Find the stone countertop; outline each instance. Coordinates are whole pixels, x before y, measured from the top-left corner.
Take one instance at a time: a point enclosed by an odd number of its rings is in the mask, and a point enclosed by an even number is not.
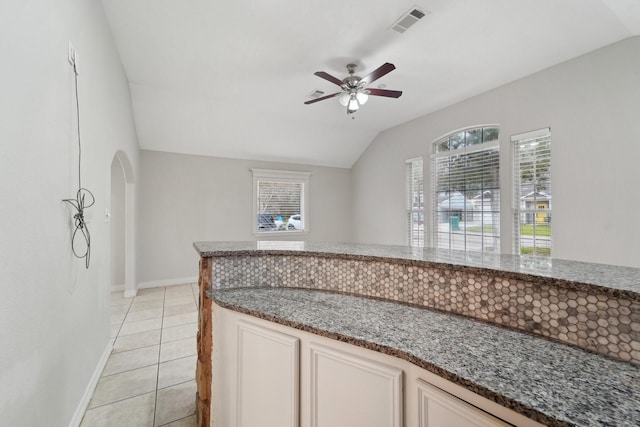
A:
[[[640,367],[608,358],[527,334],[458,316],[391,302],[362,297],[311,290],[275,288],[241,288],[212,290],[210,296],[218,305],[278,323],[402,358],[528,417],[552,426],[640,426]]]
[[[615,296],[623,296],[640,302],[640,268],[617,266],[547,258],[541,257],[493,254],[401,246],[371,245],[365,244],[280,241],[262,241],[248,242],[195,242],[194,247],[202,257],[220,257],[267,254],[279,255],[308,255],[364,259],[395,260],[402,262],[430,263],[452,265],[465,269],[498,271],[503,276],[508,276],[520,279],[532,279],[562,283],[579,288],[597,287]]]

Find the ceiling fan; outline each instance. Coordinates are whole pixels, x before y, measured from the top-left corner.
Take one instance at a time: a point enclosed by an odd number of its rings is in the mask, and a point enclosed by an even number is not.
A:
[[[338,97],[339,102],[347,108],[347,116],[355,113],[361,106],[367,102],[369,95],[398,98],[402,95],[402,91],[389,90],[378,88],[367,88],[368,85],[387,74],[395,69],[394,65],[390,63],[386,63],[381,66],[363,78],[354,75],[356,68],[356,64],[348,64],[346,67],[350,75],[341,80],[321,70],[313,74],[341,87],[343,91],[315,99],[307,101],[303,104],[310,104],[331,98]]]

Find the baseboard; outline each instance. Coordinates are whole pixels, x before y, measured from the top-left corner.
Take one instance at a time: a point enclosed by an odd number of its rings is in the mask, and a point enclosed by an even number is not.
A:
[[[187,277],[171,279],[161,280],[156,281],[142,282],[138,284],[138,289],[154,288],[158,287],[162,287],[174,285],[188,284],[193,283],[198,283],[198,278],[196,275],[191,277]]]
[[[78,427],[80,424],[87,408],[109,357],[112,351],[115,339],[111,338],[108,343],[86,388],[84,393],[70,422],[69,427]]]
[[[194,283],[198,282],[198,276],[191,276],[193,277],[188,277],[169,279],[155,281],[141,282],[138,285],[137,289],[133,290],[124,290],[124,298],[131,298],[136,296],[138,290],[143,289],[155,288],[162,287]]]
[[[112,284],[110,288],[110,291],[113,292],[120,291],[124,291],[125,289],[125,285],[123,284]]]
[[[127,298],[132,298],[136,296],[137,294],[137,289],[133,289],[135,290],[126,290],[124,293],[124,297]]]

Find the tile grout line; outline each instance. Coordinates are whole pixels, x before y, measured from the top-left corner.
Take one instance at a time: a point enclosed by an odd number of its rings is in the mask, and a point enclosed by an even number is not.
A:
[[[116,355],[132,351],[140,350],[145,348],[152,347],[156,345],[162,345],[162,340],[157,344],[151,344],[125,350],[116,351],[112,351],[111,355]],[[169,340],[163,343],[169,343],[187,339],[195,338],[195,335],[191,336],[174,339]],[[170,327],[165,329],[170,329],[192,325],[197,323],[195,322],[188,323],[182,324]],[[153,329],[148,331],[140,332],[140,334],[148,332],[160,331],[160,338],[161,340],[162,332],[163,328],[159,328],[157,329]],[[139,334],[135,334],[125,335],[119,336],[117,337],[127,337]],[[113,375],[112,373],[108,375]]]
[[[142,349],[155,346],[160,344],[149,344],[151,345],[146,345],[139,347],[118,351],[112,351],[111,355],[116,355],[128,352]],[[142,332],[142,333],[149,332],[153,332],[157,330],[151,330],[149,331]],[[125,335],[121,337],[126,337],[131,336],[136,334],[131,334],[133,335]]]
[[[112,374],[102,375],[101,378],[108,378],[117,375],[127,373],[141,369],[148,368],[153,366],[157,364],[158,363],[153,363],[151,364],[137,367],[118,372]]]
[[[192,416],[193,415],[189,415],[187,416],[174,421],[172,421],[166,424],[164,424],[161,426],[158,427],[165,427],[175,422],[184,420]]]
[[[162,348],[162,340],[164,325],[164,316],[166,312],[167,294],[167,287],[163,287],[163,295],[161,299],[162,302],[160,334],[158,354],[158,359],[157,363],[126,370],[108,375],[104,377],[120,374],[138,369],[149,368],[156,365],[156,382],[155,389],[146,393],[142,393],[99,405],[90,409],[95,409],[131,399],[137,397],[153,392],[155,393],[154,397],[153,412],[153,427],[159,420],[157,419],[158,399],[158,391],[166,389],[175,386],[188,383],[192,379],[167,386],[161,389],[159,387],[159,374],[160,356]],[[133,297],[128,304],[124,319],[120,324],[114,338],[114,342],[123,337],[136,334],[121,335],[122,329],[132,309],[135,305],[137,297]],[[154,346],[150,345],[121,351],[116,353],[112,351],[110,357],[115,354],[119,354],[142,349]],[[190,286],[192,296],[197,310],[197,304],[195,292],[192,286]],[[189,355],[170,360],[170,361],[188,358],[194,355]],[[188,325],[194,322],[184,323],[186,324],[175,325],[172,327],[179,327]],[[167,423],[170,424],[176,421],[189,418],[191,415]],[[179,340],[193,338],[187,337],[167,342],[174,342]],[[143,319],[142,321],[147,320],[151,319]],[[161,426],[168,425],[166,423]],[[176,315],[181,315],[181,312]],[[149,331],[143,331],[142,333]]]
[[[159,420],[157,419],[158,399],[158,391],[178,385],[185,384],[193,380],[192,379],[167,386],[162,389],[159,388],[159,374],[160,356],[162,348],[162,340],[164,325],[164,316],[166,312],[167,294],[167,287],[163,287],[163,295],[161,299],[162,303],[162,309],[159,345],[157,363],[144,366],[138,367],[124,371],[111,374],[101,377],[107,377],[128,372],[139,369],[147,368],[156,365],[156,382],[154,390],[144,393],[138,394],[93,407],[92,410],[111,405],[154,392],[153,415],[153,427]],[[135,305],[137,297],[133,297],[128,303],[126,312],[124,314],[124,319],[120,324],[113,339],[116,341],[122,337],[129,336],[135,334],[121,335],[122,330],[129,314],[132,313],[132,309]],[[122,351],[117,353],[111,352],[110,357],[115,354],[119,354],[151,347],[154,345],[149,345]],[[173,422],[188,418],[193,415],[189,415],[167,423],[170,424]],[[171,361],[192,357],[192,355],[172,359]],[[190,291],[195,301],[195,292],[192,286]],[[174,325],[174,327],[178,327],[187,325],[194,322],[192,322],[180,325]],[[197,309],[197,301],[194,302]],[[179,339],[167,342],[179,341]],[[188,336],[186,339],[193,338]],[[161,426],[168,425],[166,423]]]
[[[117,339],[120,335],[121,330],[128,315],[133,304],[133,300],[136,298],[134,296],[129,303],[127,307],[127,310],[118,328],[118,332],[117,330],[116,335],[114,338],[114,345],[117,340]],[[113,353],[113,349],[111,353],[112,355]]]
[[[155,397],[154,405],[153,422],[153,426],[155,427],[156,423],[156,419],[158,404],[158,397],[159,377],[159,373],[160,361],[162,346],[162,338],[164,322],[164,316],[166,297],[166,292],[168,288],[164,287],[163,297],[162,312],[162,317],[160,331],[160,339],[158,351],[158,358],[156,378]]]
[[[158,389],[159,390],[166,390],[166,389],[178,386],[192,382],[195,379],[190,379],[188,380],[182,381],[177,383],[166,386]],[[190,355],[189,357],[191,357]]]
[[[94,410],[100,408],[111,405],[128,400],[142,396],[143,396],[147,394],[153,393],[156,391],[148,391],[150,392],[146,392],[138,394],[133,396],[125,397],[109,402],[98,405],[87,409],[87,413],[90,410]]]
[[[113,339],[113,344],[114,346],[120,335],[121,330],[125,322],[126,318],[130,311],[134,301],[136,297],[132,297],[128,302],[127,309],[115,335],[115,337],[110,337],[110,339]],[[107,403],[90,408],[89,406],[93,397],[93,393],[80,422],[81,425],[88,411],[121,401],[126,399],[120,399],[113,402]],[[113,305],[113,298],[112,296],[113,292],[110,292],[110,311]],[[107,361],[107,364],[109,360],[114,353],[113,347]],[[101,374],[99,380],[107,376]],[[110,313],[110,317],[114,314]]]

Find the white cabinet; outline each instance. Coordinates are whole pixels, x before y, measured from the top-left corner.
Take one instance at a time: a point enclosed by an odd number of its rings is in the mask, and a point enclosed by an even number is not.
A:
[[[311,427],[402,427],[402,369],[379,363],[356,354],[337,350],[331,347],[312,343],[310,347],[311,363],[311,391],[310,395],[311,405]]]
[[[299,339],[273,330],[240,321],[237,328],[238,345],[237,382],[237,427],[271,426],[284,427],[298,427],[299,393]]]
[[[488,427],[516,425],[522,427],[539,427],[543,425],[399,358],[259,319],[214,305],[213,314],[212,395],[212,427]]]
[[[512,426],[463,401],[429,384],[423,380],[418,379],[416,383],[418,395],[419,427],[499,427]]]

